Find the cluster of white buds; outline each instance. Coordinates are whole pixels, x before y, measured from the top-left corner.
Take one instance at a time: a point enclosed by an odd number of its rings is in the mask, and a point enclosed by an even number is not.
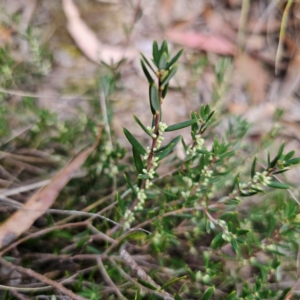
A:
[[[251,188],[251,187],[259,189],[262,186],[266,186],[270,183],[271,179],[271,177],[266,175],[268,174],[267,171],[262,171],[264,172],[256,172],[256,173],[252,180],[247,183],[241,183],[240,186],[240,190],[245,193],[248,192],[244,189],[247,188]]]
[[[208,178],[210,178],[212,176],[213,172],[214,171],[210,170],[208,166],[205,166],[201,172],[201,174]]]
[[[133,212],[131,210],[127,209],[125,212],[124,217],[125,221],[123,225],[125,229],[129,229],[130,227],[130,225],[135,219]]]
[[[167,127],[168,127],[166,123],[160,122],[159,121],[158,130],[158,135],[157,139],[156,146],[153,150],[155,151],[161,147],[161,144],[164,139],[164,137],[162,136]]]
[[[145,189],[149,189],[153,184],[149,179],[146,180]]]
[[[155,127],[152,127],[152,128],[149,126],[146,127],[148,131],[151,135],[151,136],[153,139],[157,137],[157,135],[155,133]]]
[[[209,166],[204,166],[203,170],[201,171],[201,175],[204,176],[204,181],[203,179],[202,185],[207,186],[209,182],[209,178],[211,178],[213,173],[213,171],[209,169]]]
[[[155,178],[154,177],[155,172],[154,168],[150,168],[148,172],[147,169],[143,168],[145,169],[142,170],[144,174],[145,174],[151,179]]]
[[[104,169],[104,173],[108,175],[109,177],[113,177],[113,176],[118,174],[119,172],[118,168],[117,166],[112,164],[111,162],[108,167]]]
[[[187,199],[190,195],[190,191],[181,191],[181,194],[183,198]]]
[[[187,155],[191,155],[190,154],[193,156],[195,155],[197,150],[201,150],[202,147],[204,143],[204,139],[202,138],[201,138],[200,134],[199,134],[195,135],[194,143],[195,142],[194,146],[192,145],[189,146],[186,152]]]
[[[266,175],[268,174],[267,171],[263,171],[262,173],[258,172],[257,171],[255,175],[252,180],[254,184],[260,183],[265,186],[269,184],[271,180],[271,177]]]
[[[139,201],[137,205],[134,208],[134,210],[139,210],[143,209],[144,204],[147,197],[145,193],[144,189],[140,189],[137,187],[136,189],[137,193],[137,197]]]

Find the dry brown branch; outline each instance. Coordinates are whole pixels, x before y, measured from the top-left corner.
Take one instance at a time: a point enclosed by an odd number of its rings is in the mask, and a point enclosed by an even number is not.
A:
[[[161,290],[161,287],[140,267],[137,264],[127,251],[124,249],[123,248],[120,252],[120,256],[124,259],[127,264],[137,275],[140,278],[154,286],[159,290],[160,290],[162,294],[165,298],[166,299],[174,300],[174,299],[168,292]]]
[[[22,209],[16,212],[5,222],[0,226],[0,248],[1,248],[7,245],[31,227],[35,220],[44,214],[55,201],[59,193],[71,178],[73,173],[80,168],[90,154],[97,146],[99,142],[101,134],[101,129],[99,132],[96,142],[90,147],[76,156],[74,160],[57,174],[46,187],[39,191],[29,199]]]
[[[122,299],[126,300],[127,298],[123,296],[119,289],[114,283],[107,272],[103,264],[102,260],[98,255],[96,259],[102,275],[107,284],[113,288],[120,299]]]
[[[9,262],[2,258],[0,258],[0,263],[8,268],[12,269],[25,274],[51,286],[62,293],[70,297],[75,300],[86,300],[86,298],[84,298],[75,294],[70,290],[66,288],[60,283],[54,281],[32,270],[28,268],[25,268],[21,266],[17,266]]]

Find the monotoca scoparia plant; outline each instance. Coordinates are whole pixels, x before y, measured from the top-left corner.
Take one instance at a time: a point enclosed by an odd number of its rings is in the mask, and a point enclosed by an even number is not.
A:
[[[191,111],[191,119],[175,124],[165,124],[164,119],[164,99],[167,94],[170,81],[177,72],[179,59],[183,49],[171,58],[166,40],[159,46],[156,40],[153,44],[153,56],[151,61],[141,54],[141,65],[149,86],[149,108],[153,116],[148,124],[143,124],[136,115],[134,119],[148,137],[149,143],[143,146],[125,127],[124,132],[132,147],[133,160],[137,174],[135,179],[131,176],[125,175],[129,190],[117,198],[122,215],[124,229],[142,229],[150,232],[140,250],[157,258],[157,271],[147,267],[152,276],[143,273],[137,287],[135,299],[199,299],[290,299],[295,291],[293,278],[288,286],[280,282],[289,273],[287,265],[294,262],[299,244],[300,215],[297,199],[292,195],[283,191],[290,188],[278,176],[300,162],[300,158],[294,158],[295,151],[285,152],[283,143],[273,158],[269,153],[264,161],[260,154],[263,146],[253,147],[241,142],[249,127],[248,123],[240,118],[232,118],[222,137],[217,129],[221,116],[213,111],[209,105],[202,105],[198,111]],[[188,142],[179,134],[168,143],[164,143],[165,136],[171,131],[177,131],[190,126],[192,142]],[[173,169],[166,176],[158,175],[157,171],[164,158]],[[185,153],[183,159],[179,159],[172,151],[181,142]],[[223,79],[222,62],[216,69],[216,81],[221,87]],[[135,264],[124,247],[120,254],[131,266]],[[249,158],[249,148],[260,158]],[[134,268],[138,274],[139,268],[136,264]],[[145,291],[151,292],[147,296],[143,295]],[[132,198],[125,201],[130,193]],[[132,250],[139,251],[137,246]],[[296,269],[292,268],[295,276]],[[250,205],[252,198],[254,204]]]

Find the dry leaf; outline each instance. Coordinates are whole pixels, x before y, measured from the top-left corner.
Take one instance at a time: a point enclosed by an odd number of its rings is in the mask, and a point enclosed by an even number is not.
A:
[[[198,32],[185,32],[173,30],[170,30],[166,35],[169,40],[175,43],[177,43],[186,47],[215,53],[223,55],[235,55],[236,51],[235,45],[230,42],[224,38],[219,36],[208,35]]]
[[[50,208],[56,199],[59,193],[69,181],[71,179],[72,175],[85,161],[90,154],[96,147],[98,144],[100,139],[101,131],[99,131],[98,137],[95,143],[90,147],[79,154],[51,180],[49,184],[32,196],[22,208],[16,212],[0,226],[0,249],[8,244],[30,228],[32,224]]]
[[[87,58],[96,63],[100,63],[102,59],[102,61],[109,63],[112,61],[117,62],[124,58],[130,59],[130,60],[137,56],[137,52],[133,49],[127,49],[126,53],[121,48],[104,45],[100,42],[95,34],[86,24],[80,17],[79,11],[78,9],[72,0],[63,0],[63,9],[68,20],[67,27],[68,31],[78,47]]]

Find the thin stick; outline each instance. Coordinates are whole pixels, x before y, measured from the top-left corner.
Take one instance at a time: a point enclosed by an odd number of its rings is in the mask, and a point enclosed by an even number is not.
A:
[[[277,75],[278,74],[279,64],[280,61],[282,56],[283,48],[283,42],[285,35],[288,18],[288,16],[292,3],[293,5],[294,0],[288,0],[282,18],[280,31],[278,47],[277,49],[275,63],[275,75]]]
[[[8,268],[12,269],[25,274],[49,285],[51,286],[62,293],[70,297],[75,300],[87,300],[87,299],[75,294],[70,290],[66,288],[60,283],[54,281],[32,270],[28,268],[23,268],[25,267],[15,265],[9,262],[2,258],[0,258],[0,263]]]
[[[98,255],[96,259],[102,275],[107,284],[113,288],[120,299],[126,300],[128,299],[124,297],[117,286],[114,283],[107,272],[103,264],[102,260]]]

